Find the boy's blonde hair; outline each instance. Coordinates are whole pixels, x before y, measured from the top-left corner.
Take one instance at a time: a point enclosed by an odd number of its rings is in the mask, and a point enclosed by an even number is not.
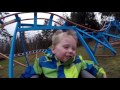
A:
[[[65,32],[64,32],[61,30],[57,30],[52,37],[52,46],[56,46],[59,42],[61,38],[65,38],[63,37],[69,35],[73,37],[76,41],[77,43],[77,39],[76,32],[72,30],[68,30]]]

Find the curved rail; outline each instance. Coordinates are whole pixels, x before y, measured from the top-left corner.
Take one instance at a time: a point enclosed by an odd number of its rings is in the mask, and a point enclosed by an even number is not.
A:
[[[16,22],[15,18],[14,20],[9,21],[5,23],[2,25],[0,25],[0,28],[5,26]],[[32,20],[35,18],[29,18],[27,19],[23,19],[20,21]],[[36,18],[39,19],[49,20],[50,19],[44,18]],[[52,20],[54,22],[60,25],[62,24],[56,21]]]
[[[78,24],[66,19],[63,17],[59,15],[53,13],[47,12],[38,12],[39,13],[44,13],[48,14],[59,17],[60,18],[73,25],[76,26],[89,30],[95,32],[99,32],[104,31],[110,28],[111,24],[111,22],[107,23],[109,22],[106,21],[103,26],[100,30],[92,29],[82,25]],[[5,19],[5,18],[15,15],[13,16],[18,15],[28,13],[34,14],[33,13],[35,14],[35,12],[19,12],[21,13],[16,13],[8,15],[4,17],[0,17],[0,19]],[[9,21],[0,25],[0,27],[3,27],[10,24],[17,22],[17,20],[15,19],[10,21]],[[20,21],[31,20],[35,19],[33,18],[29,18],[25,19],[21,19]],[[62,24],[54,20],[53,19],[52,17],[52,21],[60,25]],[[44,18],[36,18],[39,19],[49,20],[50,19]],[[92,32],[87,32],[88,34]],[[36,12],[36,13],[37,13],[37,12]]]
[[[81,27],[88,30],[92,30],[94,32],[99,32],[104,31],[109,28],[111,23],[109,23],[105,22],[103,26],[100,30],[92,29],[82,25],[78,24],[66,19],[59,15],[53,13],[47,12],[41,12],[39,13],[44,13],[52,15],[52,16],[56,16],[68,22],[69,23],[79,27]],[[5,19],[5,18],[15,15],[13,16],[27,13],[29,13],[33,14],[34,13],[35,16],[35,13],[37,14],[37,12],[21,12],[20,13],[16,13],[5,16],[6,17],[1,17],[0,19]],[[3,27],[10,24],[17,22],[17,20],[15,19],[13,20],[12,20],[0,25],[0,27]],[[20,21],[31,20],[35,19],[33,18],[29,18],[25,19],[20,19]],[[60,25],[62,24],[54,20],[53,19],[52,17],[52,21]],[[39,19],[43,19],[48,20],[50,19],[44,18],[36,18]],[[87,32],[88,34],[92,32]]]
[[[15,60],[14,61],[15,63],[22,66],[27,67],[26,65]],[[0,54],[1,55],[7,59],[9,59],[9,57],[1,53]]]
[[[99,30],[89,28],[85,26],[75,23],[60,16],[56,14],[45,12],[44,13],[50,14],[50,19],[48,20],[51,20],[47,23],[50,25],[48,25],[49,28],[47,29],[51,28],[53,28],[53,27],[49,27],[51,25],[52,25],[52,21],[56,22],[56,21],[53,20],[53,16],[55,16],[59,17],[59,18],[64,20],[66,21],[65,23],[66,25],[66,22],[72,24],[74,26],[78,26],[76,27],[71,27],[78,32],[77,34],[79,37],[79,39],[85,47],[85,48],[89,54],[91,59],[97,63],[95,60],[96,60],[92,52],[91,51],[91,50],[88,46],[83,38],[83,36],[79,33],[81,33],[88,36],[93,39],[102,44],[108,48],[115,54],[116,54],[116,52],[111,46],[104,43],[101,43],[103,42],[97,39],[93,37],[95,36],[92,36],[87,33],[83,31],[78,28],[79,27],[89,30],[93,31],[94,32],[99,32],[103,31],[107,28],[109,28],[110,24],[111,23],[108,23],[108,27],[106,23],[108,22],[105,23],[103,28]],[[21,13],[17,13],[8,15],[4,17],[1,17],[0,19],[4,19],[11,16],[15,15],[15,17],[16,19],[10,21],[5,23],[1,23],[3,27],[7,25],[12,23],[17,22],[18,19],[18,22],[16,26],[16,29],[19,25],[19,22],[22,21],[28,20],[32,20],[33,18],[26,19],[22,19],[17,15],[19,14],[23,14],[21,11]],[[10,73],[9,74],[11,78],[13,75],[13,69],[12,65],[13,63],[12,59],[14,58],[13,54],[14,50],[15,40],[17,32],[18,31],[16,31],[13,37],[11,52],[10,59],[11,63],[10,61],[9,66],[11,66],[9,69]],[[26,28],[26,30],[30,29],[32,30],[37,28],[38,29],[42,29],[35,26],[38,26],[36,25],[37,23],[37,19],[43,19],[47,20],[49,19],[42,18],[38,18],[37,16],[37,12],[34,12],[34,26],[31,28]],[[24,53],[24,54],[26,57],[25,52],[25,51],[23,43],[22,42],[22,46]],[[103,38],[106,40],[105,37],[103,37],[103,34],[102,32],[101,36],[102,34],[102,38]],[[17,30],[21,31],[20,30],[20,29],[22,30],[25,28],[21,28]],[[46,26],[44,25],[45,26],[41,28],[45,28],[46,30]],[[20,31],[20,36],[21,34],[22,35],[21,32]],[[32,26],[31,24],[28,26]],[[57,22],[59,24],[61,25],[61,24]],[[21,24],[20,24],[21,26],[23,25]],[[107,40],[106,43],[108,43]],[[27,25],[29,24],[24,24]],[[66,28],[65,26],[64,28]],[[21,37],[22,40],[22,36]],[[64,24],[63,25],[64,27]]]
[[[45,13],[53,15],[58,17],[62,19],[75,26],[77,26],[81,28],[82,28],[95,32],[99,32],[104,31],[103,26],[100,30],[89,28],[87,27],[76,23],[72,21],[68,20],[61,16],[53,13],[47,12],[39,12],[41,13]],[[0,17],[0,19],[4,19],[11,16],[16,15],[28,13],[32,13],[30,12],[24,12],[26,13],[21,12],[20,13],[16,13],[12,14],[2,17]],[[0,26],[1,27],[5,26],[9,24],[14,23],[13,21],[12,23],[12,19],[11,22],[7,24],[3,25],[5,24],[1,25]],[[106,24],[102,25],[105,26],[105,25]],[[25,20],[25,19],[24,18],[24,20]],[[26,18],[26,20],[27,20],[27,19]]]

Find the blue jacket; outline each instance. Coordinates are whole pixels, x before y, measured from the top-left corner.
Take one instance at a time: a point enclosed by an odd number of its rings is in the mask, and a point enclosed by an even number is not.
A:
[[[93,75],[98,78],[102,78],[105,73],[104,69],[103,68],[96,65],[95,65],[93,61],[89,60],[84,60],[83,61],[82,56],[79,55],[78,57],[78,55],[76,56],[72,59],[65,63],[63,63],[58,60],[57,59],[51,51],[51,49],[48,49],[45,53],[45,55],[40,57],[39,59],[36,59],[34,64],[26,68],[25,72],[21,75],[21,78],[29,78],[34,75],[37,75],[48,78],[77,78],[79,77],[82,70],[86,70],[87,71]]]

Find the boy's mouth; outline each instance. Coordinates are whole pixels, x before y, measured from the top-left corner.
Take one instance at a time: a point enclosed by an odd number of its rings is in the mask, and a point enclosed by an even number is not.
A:
[[[74,57],[72,56],[67,56],[66,55],[65,60],[68,60]]]
[[[66,65],[70,65],[74,59],[72,56],[68,56],[70,57],[66,57],[64,60],[64,63],[62,64]]]

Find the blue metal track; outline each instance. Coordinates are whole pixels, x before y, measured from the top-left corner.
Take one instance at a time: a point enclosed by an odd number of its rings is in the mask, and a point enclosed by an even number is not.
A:
[[[116,55],[117,52],[115,50],[110,44],[108,40],[107,39],[108,36],[111,37],[120,39],[120,36],[116,36],[109,33],[109,31],[112,26],[117,28],[117,30],[120,30],[120,26],[118,21],[106,22],[106,23],[102,29],[104,31],[98,32],[94,32],[94,31],[89,33],[86,31],[90,31],[86,29],[81,28],[83,29],[78,28],[75,26],[67,26],[66,21],[63,25],[57,26],[52,25],[54,14],[50,14],[50,17],[49,17],[47,25],[38,25],[37,22],[37,12],[34,12],[34,22],[33,24],[29,24],[21,23],[21,19],[18,15],[18,14],[15,15],[17,24],[16,23],[15,33],[14,31],[14,36],[12,38],[11,48],[10,52],[9,69],[9,78],[13,78],[14,77],[13,70],[14,72],[13,67],[14,53],[15,49],[16,37],[17,32],[21,33],[20,34],[21,40],[22,49],[24,53],[27,65],[29,66],[29,64],[28,60],[26,56],[24,43],[21,32],[27,31],[40,30],[66,30],[71,29],[75,31],[76,31],[77,35],[79,40],[85,48],[85,49],[87,52],[90,58],[90,59],[94,61],[94,63],[98,65],[98,63],[94,55],[97,49],[97,46],[99,43],[109,49],[113,54],[114,55]],[[91,49],[85,41],[86,38],[90,38],[96,41],[96,43],[93,51],[92,49]],[[24,28],[21,26],[31,26],[28,28]],[[0,23],[3,24],[5,24],[1,21],[0,19]]]

